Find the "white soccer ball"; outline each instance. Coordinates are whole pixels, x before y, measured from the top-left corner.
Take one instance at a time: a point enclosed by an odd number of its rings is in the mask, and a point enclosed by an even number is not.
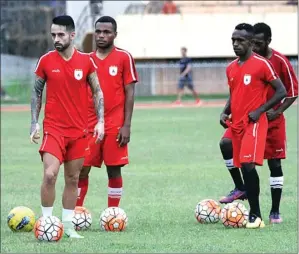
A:
[[[73,223],[74,225],[75,230],[85,230],[89,228],[91,226],[92,222],[92,218],[91,214],[85,207],[77,206],[74,211]]]
[[[62,238],[64,230],[63,224],[61,222],[57,217],[53,216],[48,216],[50,217],[42,217],[37,220],[34,227],[34,233],[36,238],[41,241],[53,242],[57,242],[58,241]]]
[[[216,223],[220,220],[220,216],[221,208],[219,204],[214,200],[210,199],[206,199],[201,201],[196,205],[195,212],[195,216],[198,222],[203,223]]]
[[[124,231],[127,226],[128,222],[128,218],[124,210],[118,207],[108,207],[110,208],[106,208],[101,214],[100,217],[100,221],[99,221],[101,229],[107,231]]]

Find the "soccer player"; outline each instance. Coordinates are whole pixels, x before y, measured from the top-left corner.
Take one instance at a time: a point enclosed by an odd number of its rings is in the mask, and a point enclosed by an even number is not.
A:
[[[294,71],[290,63],[286,57],[280,53],[269,47],[272,35],[271,29],[266,23],[258,23],[254,25],[253,51],[266,58],[271,62],[276,72],[282,81],[287,91],[287,96],[283,102],[283,103],[280,102],[267,112],[268,122],[269,120],[268,127],[267,139],[264,158],[268,160],[268,164],[270,172],[270,183],[272,202],[272,206],[269,217],[270,223],[281,223],[282,219],[279,210],[283,184],[283,175],[281,163],[281,159],[286,159],[286,132],[285,119],[283,112],[293,104],[298,95],[298,82]],[[227,129],[220,143],[222,154],[226,162],[235,183],[235,189],[226,197],[219,201],[222,203],[229,203],[238,198],[242,199],[246,197],[244,190],[244,186],[239,169],[235,167],[232,162],[233,152],[232,153],[231,134],[231,130]],[[267,97],[270,98],[274,95],[274,89],[269,89]]]
[[[73,215],[77,197],[77,188],[79,176],[88,148],[87,132],[88,126],[88,89],[90,85],[92,91],[96,117],[96,123],[94,127],[94,133],[97,143],[104,137],[104,112],[103,95],[99,83],[96,71],[96,67],[89,55],[80,52],[74,48],[73,43],[75,35],[75,27],[73,19],[69,16],[59,16],[54,18],[51,27],[51,34],[55,49],[47,53],[40,58],[37,64],[35,72],[36,76],[31,101],[31,126],[30,133],[31,143],[36,143],[40,137],[39,133],[40,129],[38,120],[42,104],[42,94],[46,83],[46,91],[45,114],[43,124],[43,141],[39,151],[43,162],[44,170],[44,174],[41,189],[41,195],[42,215],[45,217],[52,216],[53,206],[55,198],[55,185],[60,166],[64,162],[64,169],[65,185],[62,200],[63,207],[62,214],[62,221],[64,225],[65,234],[69,237],[74,238],[84,238],[75,231],[72,223]]]
[[[187,48],[182,46],[181,51],[182,57],[180,60],[180,76],[178,86],[178,90],[177,99],[175,103],[180,105],[181,103],[181,99],[184,92],[184,88],[187,84],[187,86],[191,91],[196,102],[196,104],[200,104],[200,100],[196,91],[195,92],[192,76],[192,65],[191,67],[192,62],[191,58],[187,57]]]
[[[254,33],[254,28],[249,24],[243,23],[236,26],[232,36],[232,41],[233,49],[238,58],[229,64],[226,70],[227,79],[230,90],[230,96],[220,116],[220,124],[225,128],[230,127],[232,136],[233,154],[233,162],[236,167],[241,168],[244,180],[245,189],[250,207],[249,220],[246,226],[248,228],[261,228],[265,225],[262,219],[259,202],[259,194],[260,190],[259,181],[259,177],[255,167],[257,165],[262,165],[263,161],[266,141],[268,126],[268,122],[266,112],[282,100],[286,95],[286,90],[283,84],[275,72],[271,64],[264,58],[254,53],[252,49],[252,40]],[[269,98],[267,98],[268,90],[274,88],[274,94]]]
[[[90,54],[98,67],[97,71],[100,81],[105,101],[105,136],[103,141],[99,144],[95,144],[91,133],[89,134],[90,140],[90,155],[86,157],[83,168],[81,172],[78,187],[78,193],[77,206],[83,206],[89,183],[89,174],[91,167],[96,167],[100,168],[103,162],[106,166],[108,177],[108,207],[118,207],[122,195],[123,181],[121,172],[121,168],[129,163],[128,156],[128,144],[130,140],[131,122],[134,104],[134,98],[135,84],[138,80],[134,60],[130,53],[115,46],[114,41],[117,35],[117,23],[111,16],[104,16],[95,21],[95,33],[96,51]],[[94,112],[94,105],[90,103],[88,122],[89,122],[89,129],[91,132],[96,123],[96,116]]]

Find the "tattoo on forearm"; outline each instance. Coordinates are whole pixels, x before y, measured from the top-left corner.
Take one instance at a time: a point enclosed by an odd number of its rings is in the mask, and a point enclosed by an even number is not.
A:
[[[97,117],[99,122],[104,122],[104,102],[103,93],[101,89],[97,74],[94,72],[88,76],[88,81],[90,85],[92,90],[94,103]]]
[[[31,102],[31,123],[37,123],[38,121],[39,116],[42,104],[42,97],[43,91],[46,81],[43,79],[37,76],[36,76],[35,80],[35,84],[32,91]]]

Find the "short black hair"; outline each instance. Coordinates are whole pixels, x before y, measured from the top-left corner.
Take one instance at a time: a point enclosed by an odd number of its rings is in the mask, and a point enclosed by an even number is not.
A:
[[[257,23],[253,26],[254,28],[254,34],[258,34],[263,33],[264,35],[265,40],[267,40],[271,38],[272,36],[272,34],[270,26],[265,23],[261,22],[262,23]]]
[[[235,28],[237,30],[244,30],[249,33],[253,35],[254,33],[254,29],[252,25],[247,23],[242,23],[238,24]]]
[[[72,17],[67,15],[60,15],[62,16],[58,16],[54,18],[53,17],[52,23],[56,25],[58,25],[65,26],[67,31],[73,31],[75,30],[75,26],[74,21]]]
[[[95,27],[97,23],[111,23],[113,27],[115,33],[116,31],[117,33],[117,24],[115,19],[110,16],[104,16],[100,17],[95,23]]]

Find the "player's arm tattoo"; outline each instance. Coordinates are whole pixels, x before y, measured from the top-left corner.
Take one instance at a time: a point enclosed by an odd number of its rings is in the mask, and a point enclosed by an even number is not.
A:
[[[279,78],[270,82],[269,85],[275,90],[275,94],[264,104],[258,109],[259,111],[263,113],[269,110],[279,103],[282,99],[286,97],[287,93],[285,87],[280,79]]]
[[[224,108],[222,112],[223,114],[230,115],[231,113],[231,98],[229,95],[229,97]]]
[[[42,98],[43,90],[45,86],[46,81],[40,77],[38,76],[35,77],[35,82],[34,86],[32,90],[31,99],[31,124],[34,124],[38,122],[38,120],[42,104]]]
[[[93,98],[96,112],[97,117],[99,122],[103,123],[104,121],[104,101],[102,89],[101,90],[100,84],[96,71],[95,71],[88,76],[88,83],[89,83],[93,94]]]
[[[134,104],[135,86],[135,82],[134,82],[125,86],[125,113],[124,126],[130,127],[131,125],[131,121],[133,112]]]

